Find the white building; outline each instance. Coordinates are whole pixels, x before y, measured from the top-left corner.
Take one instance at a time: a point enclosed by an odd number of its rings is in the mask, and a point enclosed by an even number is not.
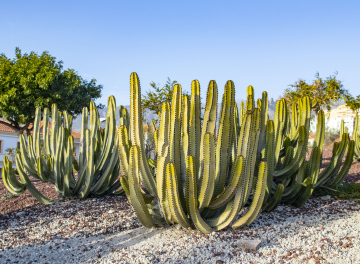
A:
[[[1,176],[1,170],[3,166],[4,165],[3,160],[5,156],[8,156],[9,160],[13,163],[13,168],[16,168],[14,160],[8,155],[6,150],[10,148],[20,148],[20,143],[18,133],[16,129],[10,127],[0,123],[0,178]],[[74,156],[78,157],[79,153],[80,139],[80,133],[76,131],[72,130],[72,135],[74,138]],[[41,122],[40,134],[42,135],[42,124]],[[1,121],[5,121],[2,119],[0,119]]]
[[[348,132],[350,136],[353,132],[354,126],[355,115],[357,114],[345,105],[341,105],[334,109],[333,109],[329,112],[325,112],[326,119],[325,120],[325,126],[331,129],[333,129],[340,130],[341,120],[344,120],[344,126],[348,128]],[[311,122],[311,130],[315,132],[316,130],[316,122],[315,120]]]

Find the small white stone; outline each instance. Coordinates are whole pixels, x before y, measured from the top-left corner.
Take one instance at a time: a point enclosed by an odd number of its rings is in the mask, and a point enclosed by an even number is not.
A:
[[[107,212],[110,214],[115,213],[115,210],[111,209]]]
[[[329,195],[324,196],[320,197],[321,200],[327,201],[331,199],[331,196]]]
[[[238,241],[237,246],[238,247],[244,249],[256,250],[255,251],[260,247],[261,242],[262,241],[257,239],[255,240],[242,240]]]

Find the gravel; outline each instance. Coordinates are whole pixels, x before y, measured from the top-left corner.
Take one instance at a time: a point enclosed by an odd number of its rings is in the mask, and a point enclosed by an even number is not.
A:
[[[205,235],[195,230],[186,230],[178,226],[162,227],[147,229],[141,226],[132,208],[124,197],[105,197],[96,199],[62,201],[54,205],[45,206],[39,205],[19,211],[13,211],[0,215],[0,263],[135,263],[305,263],[360,263],[360,202],[344,200],[312,198],[303,207],[281,206],[269,213],[261,213],[251,225],[243,229],[235,231],[230,228],[226,230]],[[257,251],[242,250],[236,246],[241,239],[261,239],[261,245]]]

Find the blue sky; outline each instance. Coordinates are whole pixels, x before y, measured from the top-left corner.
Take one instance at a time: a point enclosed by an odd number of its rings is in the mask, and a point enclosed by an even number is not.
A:
[[[114,95],[118,104],[129,105],[129,74],[134,71],[139,74],[143,92],[150,89],[150,81],[164,85],[168,77],[179,82],[185,90],[190,90],[191,81],[197,78],[200,82],[202,97],[206,98],[206,89],[210,80],[216,80],[221,94],[225,83],[229,79],[234,81],[237,99],[246,98],[246,86],[254,85],[256,97],[260,97],[262,91],[267,90],[270,97],[278,98],[289,85],[301,78],[312,81],[316,72],[323,78],[338,71],[338,77],[353,95],[360,95],[359,75],[360,71],[360,1],[319,1],[315,0],[289,1],[155,1],[15,1],[1,0],[0,5],[2,10],[0,18],[0,53],[5,53],[7,57],[14,57],[15,47],[19,46],[23,53],[33,51],[40,53],[46,50],[58,59],[64,61],[64,68],[73,68],[85,79],[95,78],[99,84],[104,86],[102,99],[97,99],[97,103],[106,103],[108,96]]]

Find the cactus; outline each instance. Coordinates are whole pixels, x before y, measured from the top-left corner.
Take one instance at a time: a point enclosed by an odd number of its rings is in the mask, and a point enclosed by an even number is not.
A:
[[[65,197],[76,196],[80,198],[85,198],[90,195],[96,197],[111,193],[122,194],[123,191],[115,191],[120,188],[120,182],[118,178],[120,167],[119,159],[117,153],[118,141],[118,137],[115,130],[115,99],[109,96],[108,106],[108,110],[104,132],[100,132],[100,125],[98,113],[93,103],[90,104],[90,124],[88,124],[88,112],[87,107],[83,109],[81,138],[80,153],[78,162],[73,156],[74,142],[74,138],[70,135],[71,131],[72,117],[67,115],[66,111],[62,113],[58,111],[56,105],[52,105],[51,133],[49,123],[49,109],[44,108],[43,119],[43,143],[44,147],[41,154],[40,144],[41,138],[40,133],[41,111],[40,107],[36,109],[33,134],[26,139],[24,135],[20,135],[20,153],[16,157],[16,165],[21,181],[18,181],[14,173],[10,170],[11,164],[8,159],[4,159],[4,181],[11,192],[19,194],[28,189],[40,203],[47,204],[57,201],[48,199],[38,192],[29,179],[29,175],[44,182],[49,182],[53,183],[59,197]],[[76,180],[74,174],[74,167],[78,172],[78,179]]]
[[[360,126],[359,115],[357,114],[355,118],[354,128],[353,132],[352,137],[354,141],[354,154],[356,159],[360,160]]]
[[[142,152],[144,145],[142,138],[141,111],[139,102],[140,94],[140,83],[136,73],[131,73],[131,99],[130,130],[132,145],[129,156],[129,147],[125,139],[127,129],[124,124],[119,130],[119,152],[121,164],[125,164],[123,176],[121,178],[126,193],[138,216],[140,221],[144,226],[151,227],[158,223],[179,224],[186,228],[193,226],[203,233],[207,233],[224,228],[236,220],[240,211],[250,202],[249,212],[246,217],[245,225],[250,224],[259,212],[264,197],[267,178],[266,162],[261,162],[260,167],[256,166],[260,127],[266,120],[267,114],[261,116],[259,108],[255,108],[253,99],[248,101],[247,110],[243,116],[239,116],[235,103],[235,89],[232,81],[226,82],[220,114],[220,123],[216,132],[216,120],[218,89],[215,81],[210,81],[208,86],[204,118],[202,124],[200,118],[200,85],[198,81],[193,81],[191,98],[182,94],[180,85],[175,85],[171,104],[164,102],[160,115],[160,125],[157,129],[156,161],[147,161]],[[153,199],[146,203],[145,193],[149,193]],[[146,170],[149,163],[156,166],[155,170]],[[140,179],[143,184],[147,191],[142,190],[140,186]],[[248,89],[253,98],[253,90],[250,86]],[[239,126],[241,118],[243,126]],[[253,184],[255,176],[257,184]]]

